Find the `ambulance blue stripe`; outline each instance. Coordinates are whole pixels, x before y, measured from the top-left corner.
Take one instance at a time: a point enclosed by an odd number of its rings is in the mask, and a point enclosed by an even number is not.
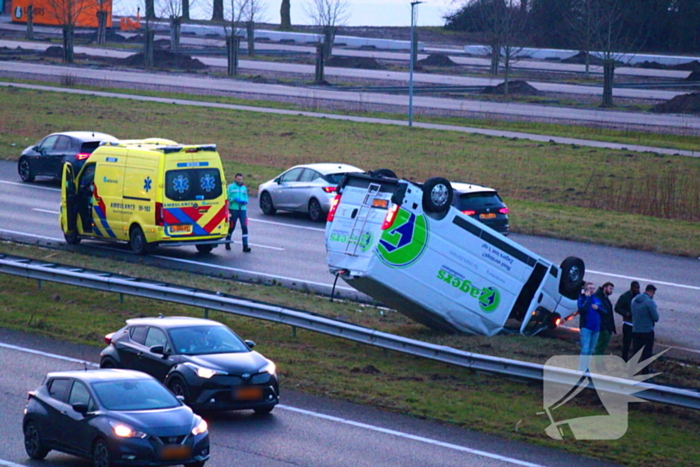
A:
[[[100,222],[108,235],[112,238],[116,238],[116,236],[109,225],[106,218],[105,219],[105,215],[99,206],[100,205],[96,205],[94,206],[93,206],[95,211],[98,215]]]
[[[103,232],[96,226],[98,225],[93,225],[93,232],[96,236],[103,237],[105,236]]]
[[[189,216],[179,208],[174,208],[168,209],[168,212],[175,217],[182,223],[187,224],[193,224],[193,236],[201,236],[212,235],[205,230],[199,225]]]

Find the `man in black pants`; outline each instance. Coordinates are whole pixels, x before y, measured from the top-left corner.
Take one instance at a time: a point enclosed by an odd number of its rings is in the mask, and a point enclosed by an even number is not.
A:
[[[623,336],[622,349],[622,357],[624,361],[628,361],[629,353],[632,341],[633,324],[631,304],[632,300],[640,293],[640,284],[636,281],[632,281],[630,287],[630,289],[621,295],[618,299],[615,305],[614,310],[617,314],[621,315],[623,320],[622,331]]]
[[[653,299],[656,289],[654,285],[650,284],[645,287],[645,293],[639,295],[632,300],[633,332],[633,356],[642,348],[641,362],[646,360],[652,356],[655,335],[654,334],[654,327],[659,318],[656,304]],[[649,367],[645,367],[641,372],[647,375],[650,371]]]

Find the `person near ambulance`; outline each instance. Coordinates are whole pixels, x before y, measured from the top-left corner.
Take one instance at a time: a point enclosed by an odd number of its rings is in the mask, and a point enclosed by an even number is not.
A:
[[[240,221],[242,234],[243,252],[247,253],[251,251],[248,242],[248,222],[247,215],[248,193],[247,188],[243,182],[243,174],[237,173],[234,178],[234,182],[227,187],[227,195],[229,204],[230,220],[229,230],[226,239],[228,243],[226,243],[226,250],[231,250],[231,237],[236,225],[237,221]]]

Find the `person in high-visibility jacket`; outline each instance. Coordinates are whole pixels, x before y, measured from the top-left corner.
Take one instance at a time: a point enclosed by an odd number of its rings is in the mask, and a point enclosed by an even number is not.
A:
[[[231,237],[236,225],[237,221],[240,221],[242,233],[243,252],[247,253],[251,251],[248,242],[248,222],[247,215],[248,193],[247,188],[243,182],[243,174],[237,173],[234,178],[234,183],[230,184],[227,189],[227,195],[229,204],[230,220],[230,224],[227,237],[226,250],[231,250]]]

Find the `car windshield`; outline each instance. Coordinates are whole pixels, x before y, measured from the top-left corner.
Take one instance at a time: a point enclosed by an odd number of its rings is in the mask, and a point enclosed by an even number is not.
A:
[[[468,193],[459,195],[457,206],[457,208],[461,210],[476,209],[480,209],[498,206],[503,206],[503,202],[497,193],[491,192],[478,192],[476,193]]]
[[[196,326],[194,327],[187,327],[170,329],[169,332],[177,354],[195,355],[219,353],[246,352],[250,350],[238,336],[225,326]]]
[[[120,411],[135,411],[161,409],[177,407],[181,405],[174,395],[158,382],[150,379],[135,380],[131,379],[130,380],[95,382],[91,385],[97,397],[105,408],[109,410]]]

